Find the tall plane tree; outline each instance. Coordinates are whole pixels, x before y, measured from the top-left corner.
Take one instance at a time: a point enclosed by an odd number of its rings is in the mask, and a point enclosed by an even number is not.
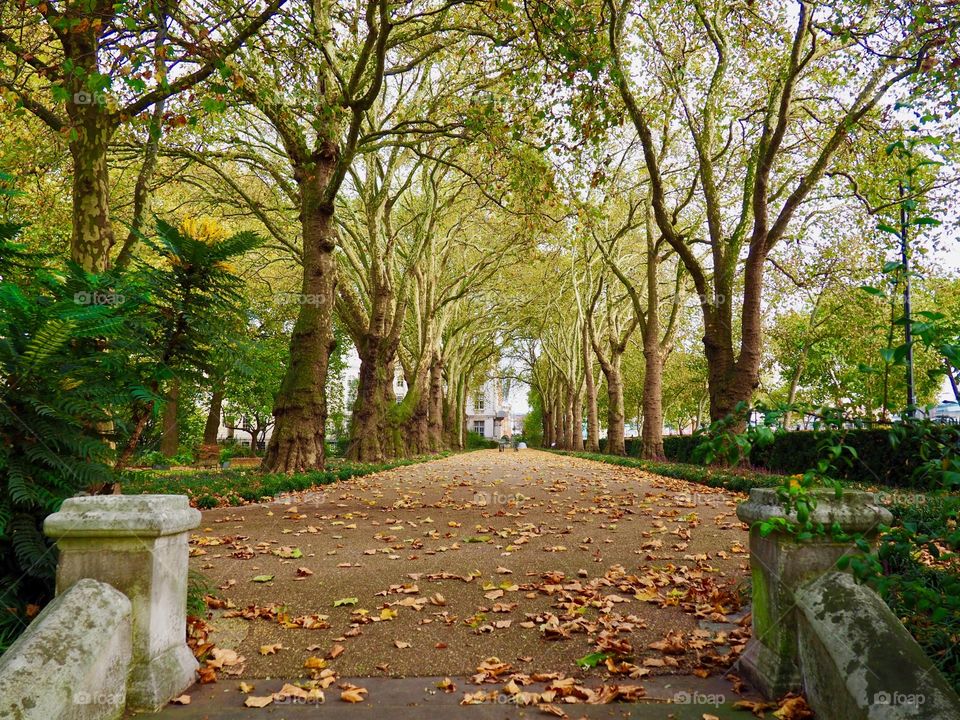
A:
[[[704,328],[703,342],[709,370],[710,415],[714,420],[727,416],[740,401],[750,401],[759,382],[762,330],[761,298],[766,261],[772,249],[790,229],[794,217],[845,148],[857,143],[865,119],[900,85],[934,65],[932,50],[957,31],[956,12],[931,15],[926,4],[896,3],[881,8],[852,2],[826,4],[779,2],[759,6],[700,1],[659,3],[639,13],[635,0],[603,0],[612,78],[643,146],[657,228],[683,262],[699,296]],[[707,219],[706,239],[682,231],[672,210],[683,198],[669,195],[665,175],[686,165],[699,178],[699,199]],[[670,121],[685,127],[689,144],[674,143],[664,156],[656,140],[660,120],[656,108],[678,108]],[[705,241],[710,249],[705,260],[696,255],[692,244]],[[633,44],[626,39],[636,32],[648,42]],[[643,56],[645,71],[634,71],[638,54]],[[735,302],[738,282],[742,282],[742,302]]]
[[[72,160],[72,188],[73,200],[71,258],[87,270],[98,271],[109,268],[115,237],[111,215],[108,149],[118,129],[172,96],[189,89],[226,67],[226,60],[266,24],[286,0],[271,0],[259,9],[212,0],[184,5],[164,0],[127,4],[104,0],[47,0],[37,3],[0,3],[0,88],[13,93],[21,106],[67,140]],[[178,70],[174,77],[157,69],[165,64]]]

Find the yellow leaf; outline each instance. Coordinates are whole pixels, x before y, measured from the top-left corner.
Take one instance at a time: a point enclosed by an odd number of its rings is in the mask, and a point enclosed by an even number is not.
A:
[[[341,693],[341,700],[351,703],[358,703],[364,701],[364,695],[368,692],[366,688],[364,688],[352,685],[347,685]]]

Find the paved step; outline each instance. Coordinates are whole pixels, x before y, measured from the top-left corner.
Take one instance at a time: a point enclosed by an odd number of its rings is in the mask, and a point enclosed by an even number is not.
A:
[[[149,716],[161,720],[214,720],[242,717],[254,720],[297,720],[309,718],[400,720],[504,720],[551,717],[536,707],[517,707],[501,696],[504,702],[465,706],[459,704],[465,692],[500,687],[470,685],[465,678],[452,678],[457,688],[452,694],[437,690],[436,685],[442,678],[356,678],[343,680],[369,689],[368,700],[358,704],[344,703],[339,698],[339,689],[334,685],[326,691],[327,701],[323,704],[274,703],[262,709],[243,708],[244,695],[238,691],[239,681],[223,678],[217,683],[194,687],[187,693],[193,698],[189,706],[169,705],[158,714]],[[559,704],[570,718],[660,720],[702,720],[713,717],[723,720],[750,720],[751,714],[732,710],[733,703],[742,698],[732,692],[730,683],[720,678],[701,679],[690,676],[658,676],[641,682],[650,697],[650,702],[601,705]],[[279,690],[285,680],[246,680],[256,687],[252,695],[263,696]]]

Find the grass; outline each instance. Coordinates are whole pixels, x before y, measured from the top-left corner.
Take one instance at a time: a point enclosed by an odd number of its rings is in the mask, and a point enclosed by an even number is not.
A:
[[[122,474],[121,483],[124,494],[162,493],[187,495],[194,506],[204,509],[241,505],[271,498],[286,492],[301,491],[335,482],[446,457],[451,453],[402,459],[376,464],[342,463],[325,470],[290,475],[261,473],[257,468],[176,470],[129,469]]]

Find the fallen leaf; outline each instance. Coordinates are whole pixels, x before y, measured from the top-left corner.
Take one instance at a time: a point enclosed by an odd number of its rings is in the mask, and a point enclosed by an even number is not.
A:
[[[437,683],[436,687],[442,690],[447,693],[452,693],[456,691],[456,687],[452,680],[448,677],[445,677],[444,679]]]
[[[189,705],[191,702],[191,698],[188,694],[184,694],[179,696],[172,699],[171,703],[175,704],[184,705]]]
[[[338,599],[333,601],[333,607],[350,606],[357,605],[360,600],[356,597],[349,597]]]
[[[399,649],[404,649],[412,647],[410,643],[405,641],[395,640],[394,643],[395,647]]]
[[[258,708],[262,708],[271,704],[274,700],[273,695],[267,696],[249,696],[245,699],[244,704],[245,707]]]
[[[252,578],[252,582],[261,583],[265,583],[270,581],[274,579],[274,575],[268,575],[259,575]]]
[[[347,684],[341,692],[341,700],[350,703],[358,703],[364,701],[365,699],[364,695],[369,691],[365,688]]]
[[[266,655],[271,655],[276,654],[278,650],[283,648],[282,643],[276,643],[274,644],[262,645],[260,648],[260,654],[265,656]]]

